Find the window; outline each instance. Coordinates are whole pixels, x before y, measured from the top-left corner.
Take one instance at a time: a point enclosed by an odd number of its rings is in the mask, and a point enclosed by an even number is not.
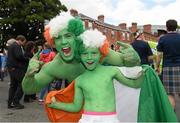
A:
[[[89,22],[89,28],[92,29],[92,22]]]
[[[122,40],[125,40],[125,37],[126,33],[124,32],[122,32]]]
[[[111,33],[111,37],[114,38],[115,38],[115,31],[112,30]]]
[[[130,35],[131,34],[127,33],[127,38],[128,42],[130,39]]]

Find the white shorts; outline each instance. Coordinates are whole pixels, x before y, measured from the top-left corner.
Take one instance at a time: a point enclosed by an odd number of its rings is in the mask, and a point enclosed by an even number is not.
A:
[[[92,115],[82,114],[82,116],[80,120],[79,119],[79,123],[120,123],[116,114],[108,115]]]

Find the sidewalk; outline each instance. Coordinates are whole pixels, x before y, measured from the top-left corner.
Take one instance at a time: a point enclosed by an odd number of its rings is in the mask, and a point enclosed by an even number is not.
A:
[[[0,80],[0,122],[46,122],[50,121],[48,119],[45,111],[43,105],[39,105],[37,100],[31,103],[21,103],[25,105],[25,108],[20,110],[11,109],[7,109],[7,101],[9,85],[8,86],[9,79],[7,76],[2,83]],[[180,99],[177,95],[176,97],[176,103],[177,101],[176,108],[176,112],[180,122]]]
[[[8,109],[7,106],[7,101],[9,85],[8,86],[9,78],[10,77],[5,77],[3,83],[1,80],[0,83],[0,122],[32,122],[46,122],[50,121],[48,119],[45,111],[43,105],[39,105],[37,100],[31,103],[23,103],[23,101],[20,102],[25,106],[25,108],[20,110],[14,109]]]

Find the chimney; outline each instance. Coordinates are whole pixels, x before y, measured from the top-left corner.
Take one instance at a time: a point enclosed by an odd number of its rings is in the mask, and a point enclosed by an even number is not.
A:
[[[75,17],[76,16],[78,16],[78,11],[74,9],[71,9],[70,12],[71,15]]]
[[[126,23],[120,23],[119,25],[120,29],[124,30],[128,29],[126,27]]]
[[[151,24],[148,24],[143,26],[143,31],[151,34],[152,33],[151,26],[152,28]]]
[[[131,30],[132,33],[135,33],[137,30],[137,23],[132,23]]]
[[[97,17],[98,21],[99,21],[103,23],[104,23],[104,15],[100,15]]]

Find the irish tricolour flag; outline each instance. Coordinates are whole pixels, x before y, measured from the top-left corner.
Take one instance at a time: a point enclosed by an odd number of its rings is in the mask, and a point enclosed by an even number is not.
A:
[[[152,68],[148,66],[142,66],[142,67],[145,72],[145,78],[142,84],[141,88],[137,89],[131,88],[123,85],[116,81],[114,81],[114,83],[116,94],[116,112],[117,110],[119,120],[123,122],[177,122],[177,118],[175,113],[169,101],[166,93],[161,81],[160,80]],[[126,73],[129,73],[128,69]]]
[[[137,89],[131,88],[123,85],[116,81],[114,81],[114,85],[116,93],[116,110],[120,122],[177,122],[177,118],[175,113],[169,101],[164,88],[160,80],[154,71],[150,66],[144,66],[140,67],[128,68],[123,67],[119,67],[120,71],[124,74],[123,75],[128,77],[129,78],[136,78],[143,69],[145,76],[141,88]],[[48,107],[48,103],[51,103],[51,99],[54,95],[56,99],[56,100],[67,103],[73,101],[74,89],[74,82],[75,84],[74,80],[68,87],[62,90],[58,91],[53,91],[51,92],[47,95],[45,103],[46,103],[45,107],[48,115],[49,120],[52,122],[78,122],[81,117],[82,111],[82,109],[80,112],[76,113],[66,112],[62,110],[58,110],[54,109]]]

